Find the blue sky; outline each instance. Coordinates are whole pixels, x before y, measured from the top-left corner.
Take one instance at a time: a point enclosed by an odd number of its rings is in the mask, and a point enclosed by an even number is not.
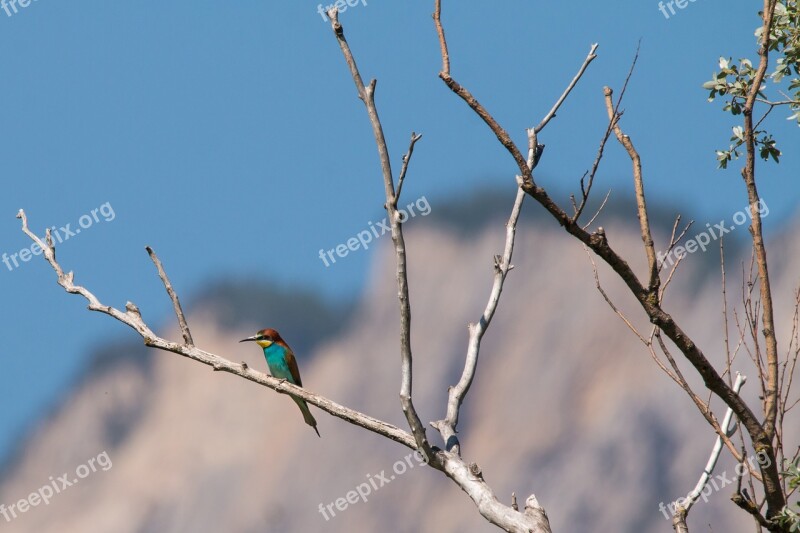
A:
[[[10,17],[0,10],[0,132],[0,172],[6,190],[0,199],[0,253],[12,254],[30,245],[14,216],[23,207],[35,232],[50,226],[78,228],[81,217],[106,204],[105,214],[57,247],[59,261],[105,302],[120,307],[132,299],[154,325],[170,318],[170,307],[143,246],[152,245],[164,262],[176,288],[185,298],[215,279],[256,276],[282,284],[310,287],[333,300],[357,296],[373,251],[360,250],[326,268],[317,253],[342,243],[382,217],[383,186],[371,131],[332,33],[312,2],[296,0],[281,2],[128,2],[35,0]],[[563,3],[523,1],[469,3],[444,0],[444,16],[454,77],[472,91],[521,145],[526,127],[537,124],[570,80],[594,41],[600,43],[599,57],[540,140],[548,145],[537,176],[562,203],[594,158],[606,122],[601,86],[620,87],[641,37],[641,56],[625,100],[623,126],[642,154],[649,202],[673,204],[704,223],[728,217],[747,203],[736,163],[728,172],[717,171],[713,150],[727,146],[733,119],[708,102],[701,83],[711,78],[720,55],[755,57],[756,6],[715,0],[697,0],[667,19],[653,1]],[[514,163],[483,124],[437,79],[440,57],[431,16],[434,3],[366,0],[340,15],[364,79],[379,78],[377,100],[396,172],[411,131],[422,132],[403,194],[409,202],[424,195],[432,208],[484,186],[513,187]],[[64,293],[40,256],[11,269],[0,263],[3,336],[0,381],[0,457],[77,376],[94,346],[134,336],[110,318],[86,312],[83,300]],[[771,124],[785,155],[780,165],[761,166],[761,193],[770,206],[768,231],[790,220],[800,197],[797,131],[778,109]],[[598,190],[630,191],[630,162],[615,143],[599,175]]]

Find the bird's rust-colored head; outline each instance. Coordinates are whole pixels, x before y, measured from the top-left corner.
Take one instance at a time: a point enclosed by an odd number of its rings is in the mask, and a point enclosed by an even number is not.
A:
[[[281,345],[286,345],[279,333],[274,329],[270,328],[266,328],[259,331],[253,336],[243,339],[239,342],[253,341],[263,348],[267,348],[274,343]]]

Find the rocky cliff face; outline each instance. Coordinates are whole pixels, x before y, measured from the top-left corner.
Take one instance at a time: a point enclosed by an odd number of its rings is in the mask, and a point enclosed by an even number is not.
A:
[[[288,397],[168,353],[150,353],[144,365],[138,345],[98,368],[64,399],[62,406],[34,434],[0,484],[0,502],[8,506],[49,485],[54,495],[8,521],[0,513],[0,531],[102,533],[376,531],[492,531],[465,495],[441,475],[419,464],[408,450],[334,419],[314,408],[322,438],[317,438]],[[663,532],[672,530],[658,506],[686,494],[697,481],[715,438],[686,395],[657,368],[644,348],[606,304],[594,286],[591,264],[582,247],[548,224],[527,222],[521,225],[512,270],[498,312],[483,345],[477,378],[463,407],[460,431],[464,455],[477,463],[500,498],[510,501],[512,491],[522,500],[533,491],[547,510],[555,532]],[[481,316],[491,284],[493,254],[500,252],[505,234],[501,219],[466,234],[441,226],[413,227],[408,231],[416,403],[424,421],[443,417],[447,386],[456,382],[462,368],[467,339],[466,324]],[[397,306],[392,256],[387,238],[378,249],[366,292],[344,328],[298,356],[305,386],[341,403],[404,427],[398,399],[399,365]],[[724,359],[719,276],[716,250],[690,256],[670,289],[666,306],[720,368]],[[235,342],[252,331],[232,328],[214,312],[223,307],[201,300],[191,309],[190,322],[198,346],[264,370],[266,365],[255,347]],[[694,506],[689,523],[698,531],[751,532],[753,524],[728,500],[735,487],[728,484]],[[797,280],[798,241],[783,240],[773,266],[781,350],[786,350]],[[643,253],[636,229],[605,223],[611,241],[643,273]],[[600,268],[600,279],[623,311],[647,332],[641,313],[607,269]],[[744,390],[752,402],[757,395],[756,375],[745,354],[740,353],[734,366],[752,378]],[[730,257],[729,303],[738,302],[740,260]],[[735,464],[725,455],[716,471],[732,479]],[[685,363],[684,372],[699,392],[703,386]],[[283,334],[299,351],[301,331]],[[786,441],[798,443],[796,416]],[[720,418],[725,412],[717,401],[715,411]]]

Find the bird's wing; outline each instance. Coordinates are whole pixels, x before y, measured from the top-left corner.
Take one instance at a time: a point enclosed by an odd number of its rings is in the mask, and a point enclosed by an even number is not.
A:
[[[290,349],[285,349],[285,358],[290,372],[295,384],[298,386],[302,387],[302,384],[300,376],[299,369],[297,364],[296,359],[293,353]]]

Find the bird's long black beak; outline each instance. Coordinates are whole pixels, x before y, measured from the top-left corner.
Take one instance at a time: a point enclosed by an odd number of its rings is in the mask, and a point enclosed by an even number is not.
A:
[[[238,342],[255,341],[256,341],[258,336],[259,335],[255,335],[241,340]]]

